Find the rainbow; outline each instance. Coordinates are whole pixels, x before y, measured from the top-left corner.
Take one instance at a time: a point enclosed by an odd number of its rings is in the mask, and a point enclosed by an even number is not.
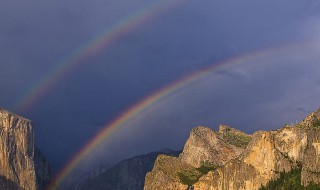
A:
[[[60,82],[73,71],[82,64],[84,64],[87,58],[96,54],[102,49],[112,45],[113,41],[114,43],[119,35],[119,34],[126,33],[133,29],[139,25],[162,13],[179,5],[186,0],[158,0],[150,3],[142,9],[135,12],[115,23],[100,34],[84,44],[73,52],[73,53],[62,60],[53,67],[46,75],[31,86],[26,93],[23,94],[18,100],[12,108],[18,112],[24,112],[28,110],[33,106],[46,94],[56,87],[59,82]]]
[[[104,128],[99,132],[76,154],[70,160],[57,175],[53,183],[53,184],[57,185],[52,189],[55,189],[63,180],[66,176],[70,174],[75,167],[86,157],[92,153],[98,145],[105,141],[109,137],[117,130],[121,127],[130,125],[139,118],[141,118],[154,109],[158,107],[163,102],[169,98],[174,96],[180,93],[189,86],[204,81],[214,74],[220,71],[223,71],[235,65],[239,64],[250,63],[254,64],[254,62],[258,60],[262,60],[268,56],[273,55],[273,56],[280,55],[289,47],[291,48],[293,46],[285,46],[276,48],[253,52],[250,54],[243,55],[229,59],[219,63],[216,63],[200,71],[192,73],[192,74],[184,77],[168,85],[143,99],[139,102],[130,107],[122,114],[117,118],[110,123],[106,124]]]

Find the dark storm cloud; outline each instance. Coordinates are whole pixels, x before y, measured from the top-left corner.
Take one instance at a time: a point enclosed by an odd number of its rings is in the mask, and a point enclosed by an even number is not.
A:
[[[151,150],[156,150],[166,147],[170,147],[176,149],[181,149],[192,127],[202,125],[217,129],[219,124],[226,124],[238,128],[247,132],[254,132],[262,129],[266,130],[279,128],[286,124],[296,123],[308,114],[304,112],[297,111],[297,107],[303,106],[303,109],[314,110],[318,105],[319,99],[317,89],[313,88],[315,80],[318,80],[317,70],[319,67],[316,63],[319,58],[318,54],[309,54],[303,51],[309,51],[308,47],[303,47],[297,51],[293,49],[289,49],[281,54],[281,56],[275,56],[277,53],[266,55],[265,59],[255,59],[250,62],[245,62],[235,65],[228,70],[240,71],[241,74],[223,75],[216,73],[212,73],[210,80],[202,81],[192,86],[187,86],[181,95],[175,95],[162,102],[158,108],[139,120],[122,128],[120,132],[115,134],[111,139],[94,154],[96,160],[99,156],[102,159],[110,157],[109,159],[122,155],[125,150],[118,147],[125,147],[130,150],[128,154],[132,156],[137,154],[141,154]],[[133,147],[144,147],[139,149]],[[306,79],[306,75],[310,76]]]
[[[244,54],[302,41],[308,37],[317,35],[317,28],[310,29],[314,24],[305,24],[317,22],[319,6],[315,1],[235,1],[212,1],[207,0],[199,2],[186,1],[177,7],[169,9],[136,27],[123,33],[107,48],[88,58],[53,89],[40,99],[36,105],[24,115],[32,119],[35,125],[37,143],[49,158],[56,169],[60,167],[104,126],[122,113],[130,106],[176,80],[229,58]],[[317,68],[313,62],[317,57],[312,54],[313,60],[300,53],[301,57],[296,57],[300,62],[287,58],[288,54],[267,59],[264,61],[276,61],[278,65],[272,64],[262,64],[256,68],[247,65],[231,67],[214,74],[210,80],[190,87],[177,97],[170,98],[161,105],[161,109],[150,112],[148,116],[129,127],[121,129],[108,139],[108,143],[100,148],[101,160],[112,163],[133,155],[167,147],[180,150],[191,128],[197,125],[204,125],[215,127],[221,123],[226,123],[250,132],[255,130],[276,128],[285,122],[291,122],[305,115],[295,109],[313,110],[319,102],[315,95],[319,90],[319,80],[315,72]],[[145,0],[133,1],[98,0],[88,1],[61,0],[47,2],[35,0],[29,1],[10,1],[6,0],[1,3],[0,12],[0,77],[0,88],[4,89],[0,97],[0,105],[12,109],[15,101],[25,93],[36,82],[43,79],[59,62],[67,57],[79,47],[94,38],[116,22],[139,10],[143,10],[150,1]]]

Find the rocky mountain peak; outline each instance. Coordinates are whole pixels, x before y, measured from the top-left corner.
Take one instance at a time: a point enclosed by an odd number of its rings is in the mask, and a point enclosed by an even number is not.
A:
[[[231,126],[224,125],[220,125],[219,128],[218,133],[224,135],[232,133],[232,134],[239,135],[252,136],[250,135],[245,133],[235,128],[229,127]]]
[[[148,173],[146,177],[145,190],[160,189],[184,189],[191,188],[191,185],[208,172],[213,169],[221,166],[240,155],[244,149],[244,145],[247,145],[251,138],[251,135],[248,135],[238,130],[225,125],[221,125],[218,132],[207,127],[202,126],[198,126],[192,129],[182,152],[178,158],[167,156],[158,156],[157,160],[152,171]]]
[[[320,110],[313,112],[297,125],[288,125],[277,130],[269,131],[258,131],[251,135],[246,134],[236,129],[223,125],[220,126],[218,132],[202,127],[198,127],[192,130],[179,160],[175,157],[174,162],[169,159],[165,163],[174,169],[176,164],[187,163],[189,167],[181,168],[177,171],[173,169],[166,172],[155,165],[156,170],[147,175],[145,190],[158,189],[167,189],[161,187],[171,186],[178,187],[182,190],[189,189],[200,190],[204,189],[221,190],[227,189],[232,190],[258,190],[269,183],[278,179],[283,179],[284,173],[295,173],[298,180],[293,182],[298,189],[320,189],[320,119]],[[219,167],[207,167],[217,165]],[[163,176],[158,175],[161,171]],[[161,179],[167,179],[162,182]],[[160,179],[153,177],[158,176]],[[167,176],[176,176],[176,178],[172,177]]]
[[[31,121],[30,120],[12,113],[7,110],[0,108],[0,127],[2,127],[5,131],[8,130],[12,129],[14,127],[20,127],[29,126],[31,125]]]
[[[39,150],[35,147],[34,134],[32,123],[30,120],[12,113],[4,109],[0,109],[0,180],[0,189],[9,190],[21,189],[36,190],[44,189],[43,188],[49,181],[51,177],[51,170],[48,163]]]
[[[313,112],[303,119],[298,125],[298,127],[313,128],[320,128],[320,109],[317,109],[319,110]]]
[[[218,133],[215,131],[207,127],[200,126],[193,128],[188,139],[180,156],[181,161],[185,162],[189,164],[194,167],[198,168],[206,164],[222,165],[231,159],[239,155],[243,151],[245,147],[251,139],[251,135],[246,134],[238,130],[225,125],[220,125]]]
[[[198,127],[194,127],[191,131],[191,133],[194,133],[198,135],[203,135],[208,132],[210,133],[214,132],[216,132],[208,127],[202,126],[196,126]]]

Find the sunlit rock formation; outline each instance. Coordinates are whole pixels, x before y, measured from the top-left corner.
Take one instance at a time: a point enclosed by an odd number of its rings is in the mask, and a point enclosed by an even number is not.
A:
[[[224,165],[228,161],[237,156],[242,152],[247,144],[251,140],[251,135],[248,135],[240,131],[224,125],[221,125],[218,132],[212,130],[208,128],[200,126],[193,128],[188,139],[180,156],[181,161],[187,163],[193,167],[198,168],[202,166],[203,164],[208,163],[216,165]]]
[[[159,156],[156,161],[152,172],[147,173],[144,190],[163,189],[184,189],[184,190],[196,182],[200,177],[204,175],[210,170],[214,169],[223,165],[232,159],[238,156],[242,153],[252,137],[251,136],[240,131],[224,125],[221,125],[218,132],[205,127],[199,126],[193,129],[192,130],[182,152],[178,158],[167,156]]]
[[[218,133],[206,128],[200,127],[193,129],[182,153],[179,158],[165,158],[161,156],[158,157],[153,169],[146,177],[144,190],[169,189],[179,189],[183,190],[187,189],[202,190],[257,190],[270,181],[279,178],[281,172],[288,172],[295,168],[300,167],[302,168],[300,183],[305,186],[311,183],[320,184],[320,114],[319,111],[312,113],[301,122],[295,125],[286,125],[280,129],[272,131],[259,131],[254,133],[252,137],[237,130],[221,126]],[[231,132],[231,135],[226,135],[226,132]],[[209,168],[207,163],[212,164]]]
[[[40,190],[44,189],[46,184],[51,180],[51,170],[48,163],[39,150],[35,148],[33,127],[31,121],[0,108],[0,189],[7,190],[23,189],[24,190]]]

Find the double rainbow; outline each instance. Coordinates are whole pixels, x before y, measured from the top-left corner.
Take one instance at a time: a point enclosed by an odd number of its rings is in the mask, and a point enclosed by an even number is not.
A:
[[[233,66],[239,64],[250,63],[254,64],[254,61],[263,59],[271,55],[280,54],[288,47],[278,47],[278,48],[259,51],[253,52],[249,54],[243,55],[218,63],[216,63],[200,71],[196,72],[170,84],[143,99],[142,100],[126,110],[126,111],[117,118],[110,123],[106,124],[104,128],[90,140],[88,142],[78,153],[74,155],[72,159],[68,162],[55,178],[54,183],[58,186],[68,174],[70,174],[75,167],[83,160],[88,156],[103,142],[111,136],[116,131],[125,126],[127,127],[138,118],[142,119],[141,118],[155,108],[160,106],[162,102],[167,100],[185,89],[190,85],[195,84],[206,81],[211,76],[216,73],[220,71],[224,71]]]
[[[111,26],[100,35],[89,41],[79,48],[56,65],[47,75],[32,86],[17,102],[16,109],[22,112],[28,110],[37,103],[37,101],[52,89],[77,67],[85,63],[85,59],[94,55],[102,49],[112,45],[119,34],[127,32],[155,16],[181,4],[184,0],[160,0],[152,3],[140,10],[128,16]],[[127,126],[138,117],[140,118],[161,103],[171,97],[178,92],[188,87],[189,85],[201,82],[215,73],[237,64],[245,63],[268,56],[283,49],[280,47],[273,49],[259,51],[229,59],[220,63],[216,63],[200,71],[196,72],[170,84],[143,99],[128,109],[111,123],[106,124],[104,128],[95,136],[76,154],[70,160],[58,174],[55,178],[49,189],[55,189],[82,160],[95,150],[96,147],[110,137],[115,131],[123,126]]]
[[[58,63],[42,78],[38,80],[29,88],[27,92],[22,95],[18,100],[13,107],[18,112],[24,112],[29,111],[31,107],[36,105],[43,96],[47,94],[55,88],[59,83],[73,72],[77,68],[86,62],[85,60],[92,56],[96,55],[100,50],[105,49],[113,44],[116,40],[119,34],[128,33],[133,29],[160,14],[164,13],[169,10],[173,9],[184,2],[186,0],[160,0],[156,1],[153,1],[141,9],[121,19],[117,22],[110,26],[104,31],[95,37],[78,48],[72,53]]]

